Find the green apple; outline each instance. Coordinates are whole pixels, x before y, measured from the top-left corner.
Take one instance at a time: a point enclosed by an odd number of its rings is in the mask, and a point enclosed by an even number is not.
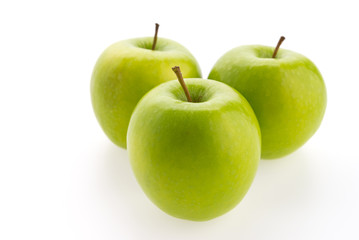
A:
[[[251,105],[256,115],[261,128],[262,140],[262,158],[272,159],[284,156],[291,153],[303,145],[316,131],[319,127],[325,112],[326,104],[326,88],[322,77],[316,66],[306,57],[293,51],[282,49],[278,51],[280,43],[279,42],[276,48],[258,45],[243,46],[235,48],[223,55],[215,64],[209,75],[208,79],[214,79],[227,84],[239,91],[248,101]]]
[[[121,147],[126,148],[126,137],[129,121],[132,113],[136,105],[144,94],[157,85],[166,81],[174,79],[171,69],[172,65],[181,64],[184,77],[201,77],[201,72],[198,63],[189,51],[184,47],[178,43],[168,39],[160,38],[157,41],[157,33],[155,38],[148,37],[131,39],[118,42],[112,45],[105,50],[99,58],[94,68],[91,83],[91,95],[93,108],[98,121],[106,134],[112,142]],[[155,50],[151,49],[155,44]]]
[[[204,221],[220,216],[236,206],[244,196],[249,188],[255,175],[260,157],[261,141],[259,125],[252,109],[244,97],[227,85],[213,80],[195,79],[186,79],[186,83],[193,102],[188,102],[180,84],[175,80],[164,83],[151,90],[141,100],[135,109],[130,122],[127,138],[130,161],[133,170],[138,182],[150,200],[166,213],[179,218],[197,221]]]

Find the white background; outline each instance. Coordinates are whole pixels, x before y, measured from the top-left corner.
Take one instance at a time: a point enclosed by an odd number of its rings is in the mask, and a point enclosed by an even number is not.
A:
[[[359,147],[358,80],[359,58],[358,15],[356,1],[224,1],[129,1],[3,1],[0,6],[0,239],[233,239],[359,239]],[[326,82],[328,94],[328,104],[325,117],[319,130],[301,149],[284,158],[272,161],[262,160],[252,187],[241,203],[229,213],[208,222],[194,222],[177,219],[165,214],[148,200],[138,185],[130,168],[127,152],[113,145],[102,132],[94,116],[90,100],[90,79],[93,67],[98,57],[105,48],[114,42],[133,37],[152,36],[155,22],[161,23],[159,36],[175,40],[187,47],[199,61],[205,78],[217,59],[231,48],[245,44],[275,45],[282,34],[287,37],[282,47],[304,54],[317,64]]]

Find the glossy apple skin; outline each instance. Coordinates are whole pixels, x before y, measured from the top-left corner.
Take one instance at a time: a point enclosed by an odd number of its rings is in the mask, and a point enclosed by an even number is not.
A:
[[[260,130],[254,112],[244,97],[232,88],[222,83],[213,80],[193,79],[185,79],[191,96],[196,102],[187,102],[185,95],[178,81],[176,80],[161,84],[145,95],[137,106],[131,118],[128,134],[128,151],[132,168],[140,185],[148,197],[163,211],[175,217],[197,221],[204,221],[220,216],[237,205],[244,196],[249,188],[255,175],[260,157]]]
[[[321,75],[317,68],[309,59],[302,55],[285,49],[280,49],[275,59],[271,58],[274,48],[265,46],[255,45],[249,46],[242,46],[229,51],[218,60],[211,71],[208,78],[217,80],[225,83],[231,86],[240,92],[248,101],[251,105],[257,117],[261,128],[262,138],[262,158],[271,159],[282,157],[293,152],[304,144],[318,129],[323,118],[326,106],[327,97],[325,84]]]
[[[144,94],[157,85],[166,81],[176,79],[170,67],[177,65],[181,66],[182,72],[184,77],[201,77],[201,72],[198,63],[189,51],[181,45],[171,40],[160,38],[157,40],[156,51],[151,50],[153,38],[149,37],[147,38],[139,38],[121,41],[114,44],[107,48],[98,59],[93,71],[91,83],[91,91],[92,103],[95,114],[103,130],[113,143],[123,148],[126,148],[126,139],[128,124],[132,113],[136,105]]]

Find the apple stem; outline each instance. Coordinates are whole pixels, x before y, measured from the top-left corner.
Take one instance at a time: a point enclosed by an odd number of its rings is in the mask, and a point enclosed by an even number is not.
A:
[[[159,26],[159,24],[157,23],[155,23],[155,33],[152,46],[152,50],[155,50],[156,45],[157,41],[157,37]]]
[[[280,47],[280,46],[285,39],[284,35],[283,37],[282,35],[279,40],[272,56],[272,58],[275,58]]]
[[[183,78],[181,71],[179,66],[176,66],[171,69],[175,72],[175,73],[184,91],[187,98],[188,102],[192,102],[192,100],[186,85]]]

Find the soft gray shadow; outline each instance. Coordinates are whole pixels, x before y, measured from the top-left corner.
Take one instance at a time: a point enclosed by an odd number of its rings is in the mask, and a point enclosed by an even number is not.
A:
[[[105,147],[102,151],[102,157],[104,172],[108,179],[108,187],[112,189],[112,191],[119,193],[119,196],[128,196],[136,193],[137,189],[137,184],[134,177],[129,161],[127,150],[118,147],[113,144],[109,143]]]
[[[219,229],[223,231],[231,231],[235,229],[244,233],[256,232],[258,226],[263,225],[275,216],[296,216],[300,214],[310,214],[311,209],[317,207],[316,190],[318,179],[312,166],[315,160],[310,153],[304,150],[300,150],[284,158],[275,160],[261,160],[256,177],[248,193],[239,205],[227,214],[207,222],[195,222],[178,219],[168,215],[155,206],[146,196],[136,181],[129,162],[127,151],[109,144],[101,150],[102,166],[98,171],[102,180],[101,186],[106,189],[104,198],[113,218],[122,221],[125,215],[128,227],[141,228],[142,234],[165,236],[173,232],[180,232],[177,239],[187,235],[196,236],[212,230],[216,239],[215,232]],[[141,235],[134,230],[133,237],[135,238]]]
[[[316,171],[316,159],[308,152],[304,149],[300,149],[294,153],[284,158],[273,160],[261,160],[256,177],[249,192],[236,211],[243,217],[238,223],[248,227],[256,226],[258,224],[265,224],[265,222],[261,223],[262,220],[274,219],[279,216],[290,219],[300,216],[310,215],[320,203],[318,195],[319,182],[320,180]]]

